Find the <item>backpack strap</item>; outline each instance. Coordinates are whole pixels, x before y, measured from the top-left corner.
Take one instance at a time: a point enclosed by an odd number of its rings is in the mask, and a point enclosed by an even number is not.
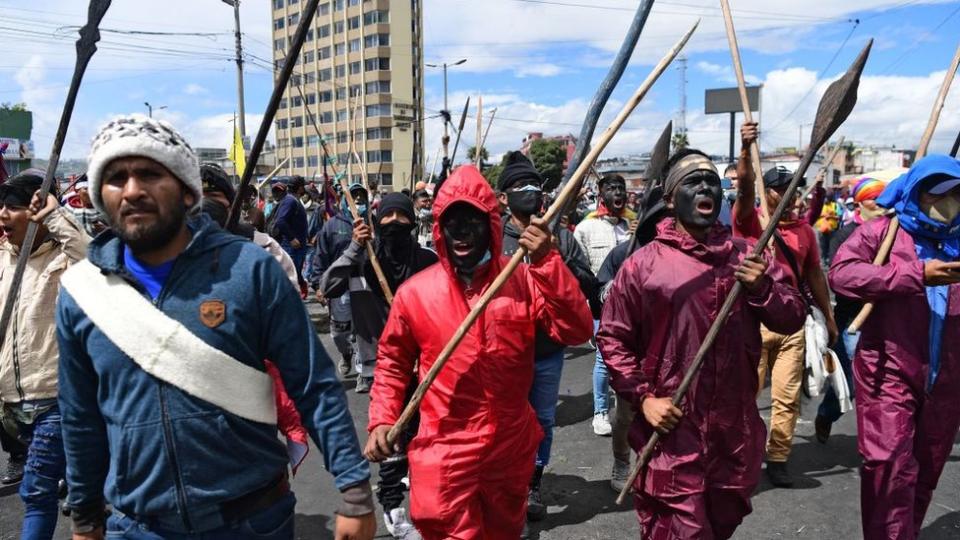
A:
[[[178,388],[188,394],[248,420],[268,424],[277,424],[277,414],[272,380],[269,375],[237,360],[202,340],[181,323],[165,314],[121,277],[106,274],[86,259],[73,265],[61,278],[61,284],[87,316],[107,338],[145,372]]]

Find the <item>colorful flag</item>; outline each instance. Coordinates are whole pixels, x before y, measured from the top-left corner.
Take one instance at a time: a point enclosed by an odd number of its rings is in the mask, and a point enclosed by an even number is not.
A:
[[[235,125],[233,144],[232,145],[229,152],[229,158],[235,165],[236,174],[241,177],[243,176],[246,166],[245,151],[243,145],[243,141],[238,126]]]

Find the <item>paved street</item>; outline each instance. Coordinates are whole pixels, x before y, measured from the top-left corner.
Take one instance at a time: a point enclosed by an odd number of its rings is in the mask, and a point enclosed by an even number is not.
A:
[[[637,526],[632,509],[616,507],[608,479],[612,463],[609,438],[598,438],[591,433],[590,421],[592,416],[591,375],[593,351],[585,347],[569,349],[562,384],[552,463],[544,477],[545,498],[549,506],[549,518],[536,525],[535,537],[543,540],[636,538]],[[860,538],[858,474],[854,416],[848,413],[835,428],[834,435],[826,446],[818,444],[813,437],[813,406],[806,403],[791,462],[792,471],[798,475],[797,488],[790,490],[773,489],[768,483],[761,484],[754,499],[754,512],[739,529],[735,539],[762,540],[784,538],[839,539]],[[338,500],[329,475],[324,470],[315,448],[293,483],[298,497],[297,537],[303,539],[331,539],[332,513]],[[960,539],[960,447],[955,446],[930,510],[921,539]],[[13,489],[0,489],[0,540],[17,539],[23,506]],[[365,433],[367,397],[357,395],[352,390],[347,393],[359,432]],[[67,525],[61,520],[57,538],[69,538]],[[768,415],[769,398],[767,394],[761,400],[762,414]],[[380,538],[389,538],[381,524]],[[324,336],[324,344],[332,351],[330,340]]]

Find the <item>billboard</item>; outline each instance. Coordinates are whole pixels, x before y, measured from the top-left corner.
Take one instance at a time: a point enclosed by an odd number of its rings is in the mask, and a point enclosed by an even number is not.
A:
[[[738,88],[711,89],[706,90],[705,97],[705,114],[732,113],[737,113],[742,112],[742,106],[739,93]],[[760,103],[760,90],[762,86],[747,86],[746,90],[751,111],[759,111]]]

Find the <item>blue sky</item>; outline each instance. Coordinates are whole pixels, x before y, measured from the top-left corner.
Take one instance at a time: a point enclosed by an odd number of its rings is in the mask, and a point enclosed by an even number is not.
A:
[[[960,22],[960,2],[876,0],[731,0],[748,78],[764,84],[762,120],[763,147],[796,146],[799,136],[807,137],[818,99],[826,85],[846,68],[869,37],[876,38],[857,109],[840,132],[856,142],[915,146],[927,121],[933,100],[960,37],[953,31]],[[493,155],[517,147],[527,131],[577,134],[585,109],[622,39],[637,4],[634,0],[425,0],[426,60],[432,63],[468,58],[468,62],[450,70],[450,108],[459,111],[467,95],[483,95],[486,109],[500,109],[488,145]],[[83,158],[96,128],[113,114],[145,111],[144,100],[166,108],[155,113],[181,128],[196,146],[226,146],[230,136],[230,121],[236,106],[231,9],[217,0],[172,0],[165,2],[115,0],[102,27],[110,29],[211,34],[203,35],[152,36],[105,33],[103,47],[89,67],[64,155]],[[76,0],[0,0],[0,101],[25,101],[36,113],[35,141],[39,156],[48,153],[74,60],[70,25],[83,24],[86,3]],[[687,48],[687,124],[692,145],[726,154],[728,117],[702,115],[704,89],[733,85],[732,68],[717,1],[709,0],[671,0],[656,2],[633,61],[605,116],[610,119],[649,71],[651,66],[699,16],[704,22]],[[610,147],[606,155],[646,152],[666,121],[678,115],[680,87],[678,70],[672,69],[665,74]],[[246,50],[259,58],[270,59],[270,3],[266,0],[244,0],[242,14]],[[272,76],[262,61],[253,59],[245,73],[248,132],[254,132],[272,88]],[[960,88],[955,88],[944,112],[933,150],[949,148],[960,126]],[[442,78],[438,70],[426,71],[427,115],[442,107]],[[440,122],[427,123],[427,153],[434,154],[439,143]],[[472,144],[474,130],[470,124],[465,143]]]

